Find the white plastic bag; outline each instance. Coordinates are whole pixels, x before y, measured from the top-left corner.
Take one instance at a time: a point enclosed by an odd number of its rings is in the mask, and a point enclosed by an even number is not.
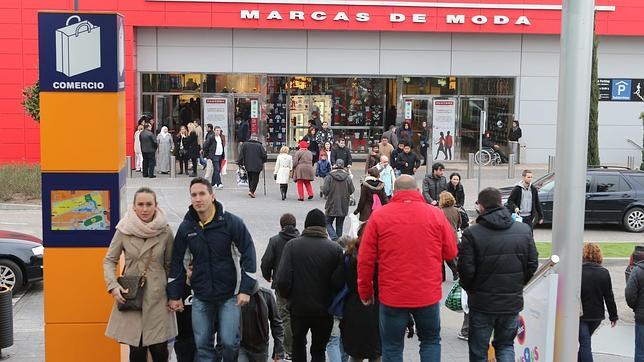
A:
[[[357,238],[358,236],[358,231],[360,226],[360,222],[358,216],[352,213],[349,214],[350,225],[349,236],[352,238]]]

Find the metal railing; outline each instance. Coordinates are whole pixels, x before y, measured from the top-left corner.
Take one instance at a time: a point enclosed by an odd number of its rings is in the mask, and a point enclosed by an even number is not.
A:
[[[547,262],[540,266],[528,283],[524,287],[524,293],[536,284],[536,282],[548,275],[552,270],[559,262],[560,259],[558,255],[551,255]]]

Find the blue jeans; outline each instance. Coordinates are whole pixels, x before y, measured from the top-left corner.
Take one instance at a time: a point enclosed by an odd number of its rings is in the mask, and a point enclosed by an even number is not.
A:
[[[342,236],[343,232],[343,227],[345,216],[326,216],[326,225],[327,231],[331,240],[335,241]],[[333,227],[333,222],[335,219],[335,230]]]
[[[197,361],[215,361],[215,349],[213,337],[215,332],[214,323],[217,322],[217,328],[218,342],[223,348],[221,356],[224,362],[233,362],[237,361],[240,347],[240,308],[236,306],[236,297],[232,297],[224,302],[215,302],[201,301],[195,295],[192,302],[192,322],[193,330],[197,352]]]
[[[221,166],[222,156],[213,156],[212,162],[213,164],[213,173],[211,183],[213,186],[221,184]]]
[[[578,362],[593,362],[592,349],[592,345],[591,338],[594,331],[598,328],[602,321],[584,321],[580,320],[579,329],[579,338],[578,336],[579,343],[578,358]]]
[[[487,362],[490,337],[494,332],[494,339],[492,343],[495,349],[496,362],[515,362],[514,345],[514,340],[517,334],[518,322],[518,314],[492,314],[479,312],[470,310],[469,317],[469,332],[468,341],[470,362]]]
[[[334,317],[334,322],[332,332],[331,330],[331,335],[327,344],[326,351],[328,358],[329,362],[348,362],[348,355],[344,354],[343,346],[341,340],[341,335],[339,325],[340,320]]]
[[[379,326],[382,344],[382,362],[403,362],[404,339],[410,313],[414,317],[420,345],[420,361],[425,362],[433,362],[440,361],[441,356],[440,317],[440,302],[426,307],[414,308],[403,308],[389,307],[380,303],[380,322]]]
[[[640,323],[636,323],[635,328],[635,352],[634,361],[644,361],[644,324]]]

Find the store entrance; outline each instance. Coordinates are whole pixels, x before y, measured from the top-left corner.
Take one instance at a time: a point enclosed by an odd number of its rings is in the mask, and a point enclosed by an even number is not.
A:
[[[461,159],[467,159],[469,153],[476,153],[479,148],[479,136],[481,128],[481,121],[486,118],[488,103],[487,99],[483,98],[467,98],[461,97],[459,100],[459,120],[460,126],[457,135],[457,145]]]
[[[331,117],[332,96],[328,95],[297,95],[289,97],[289,115],[288,144],[289,148],[297,148],[299,142],[308,132],[310,126],[314,125],[313,118],[316,111],[320,119],[320,123],[326,122],[330,125]]]

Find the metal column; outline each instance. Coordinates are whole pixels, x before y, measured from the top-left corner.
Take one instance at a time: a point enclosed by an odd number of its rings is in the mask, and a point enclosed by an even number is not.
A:
[[[584,223],[588,122],[589,112],[594,16],[594,0],[564,0],[562,11],[561,52],[559,74],[558,107],[556,150],[556,183],[558,192],[554,195],[553,236],[552,254],[560,256],[561,261],[557,268],[559,276],[557,304],[554,360],[559,362],[576,361],[578,348],[579,304]]]

